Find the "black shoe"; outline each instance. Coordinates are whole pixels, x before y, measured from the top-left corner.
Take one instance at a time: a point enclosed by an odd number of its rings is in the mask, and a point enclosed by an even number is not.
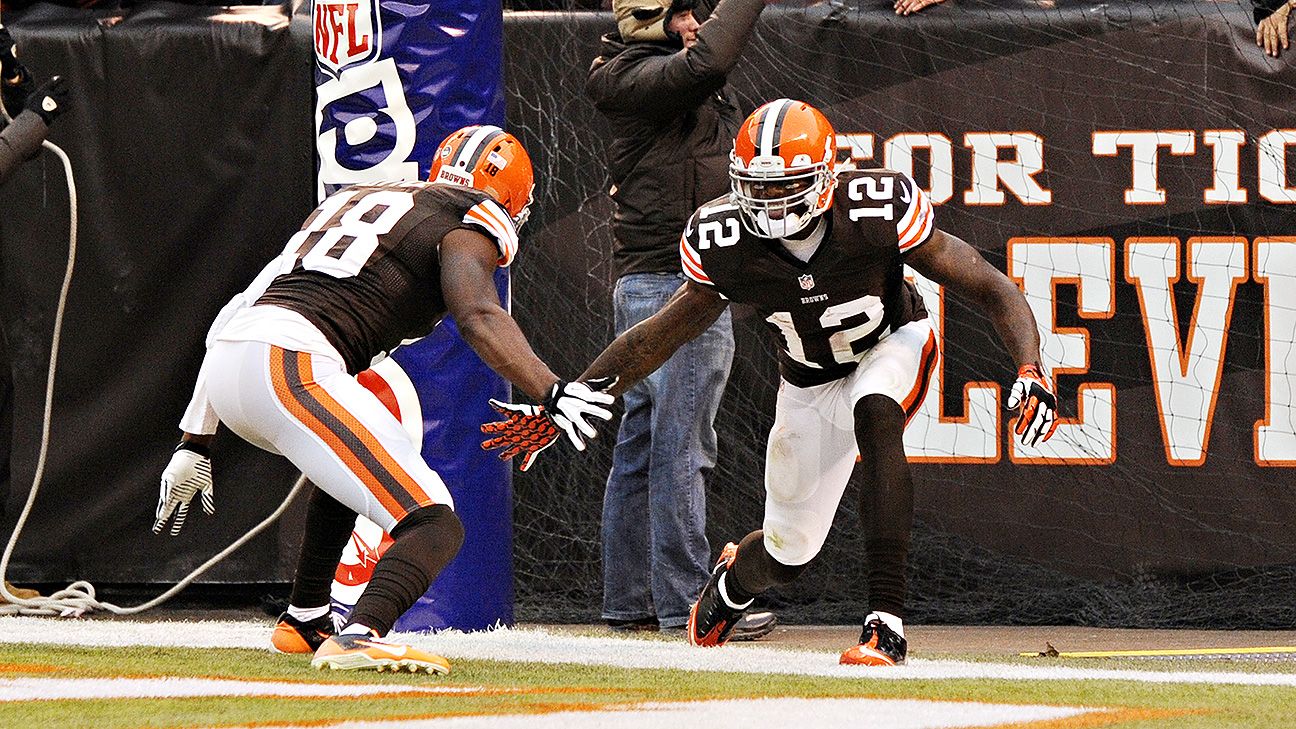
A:
[[[735,641],[755,641],[771,633],[777,625],[777,619],[774,613],[766,611],[750,612],[743,615],[734,628],[729,639]]]
[[[606,619],[608,628],[617,632],[655,632],[659,630],[659,625],[656,617],[647,617],[630,620]]]
[[[840,664],[875,666],[894,666],[905,662],[907,651],[907,641],[892,629],[875,614],[870,614],[866,620],[858,645],[842,653],[840,659]]]
[[[286,653],[313,653],[336,631],[331,615],[327,613],[320,617],[305,622],[297,620],[285,611],[280,615],[271,637],[272,648],[275,652]]]
[[[721,578],[736,559],[737,545],[730,542],[723,549],[710,577],[697,600],[692,606],[686,631],[688,642],[692,645],[704,647],[717,647],[726,643],[745,614],[746,608],[736,609],[726,604],[720,593],[719,584]]]

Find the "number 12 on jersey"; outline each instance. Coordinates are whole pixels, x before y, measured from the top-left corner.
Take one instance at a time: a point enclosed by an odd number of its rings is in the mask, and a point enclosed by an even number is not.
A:
[[[828,307],[818,318],[818,328],[812,327],[806,334],[807,338],[821,337],[826,334],[827,347],[835,363],[846,364],[856,362],[863,351],[856,351],[856,345],[875,332],[883,321],[884,307],[880,298],[871,294],[860,298]],[[822,369],[825,364],[812,361],[806,351],[806,343],[796,325],[796,321],[791,312],[775,312],[766,318],[783,334],[788,355],[796,361],[810,367]]]
[[[856,221],[866,217],[877,217],[889,221],[895,218],[894,205],[890,201],[893,195],[894,187],[894,178],[890,177],[875,178],[871,177],[860,177],[852,180],[847,189],[848,197],[853,201],[863,202],[867,199],[877,201],[887,201],[884,205],[877,207],[854,207],[849,212],[849,220]]]

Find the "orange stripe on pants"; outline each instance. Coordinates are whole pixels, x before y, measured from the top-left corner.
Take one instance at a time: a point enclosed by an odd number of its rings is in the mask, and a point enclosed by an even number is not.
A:
[[[270,366],[272,381],[277,397],[287,410],[322,440],[325,444],[365,486],[398,522],[410,511],[401,506],[383,483],[383,479],[364,464],[357,453],[297,398],[308,397],[340,422],[363,446],[369,455],[380,464],[397,487],[403,489],[416,504],[423,506],[435,503],[418,484],[390,455],[374,435],[315,381],[309,353],[291,352],[272,346]],[[286,356],[296,356],[300,381],[300,392],[294,392],[283,363]]]
[[[906,426],[919,409],[927,393],[930,377],[938,360],[939,351],[937,346],[934,332],[930,332],[927,341],[924,345],[917,376],[914,386],[906,397],[902,404],[906,419]]]

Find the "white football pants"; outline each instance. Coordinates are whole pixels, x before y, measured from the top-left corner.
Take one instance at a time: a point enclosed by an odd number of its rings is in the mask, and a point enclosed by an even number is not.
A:
[[[919,409],[939,357],[935,336],[928,319],[906,324],[884,338],[865,354],[856,369],[848,376],[826,384],[803,389],[781,381],[776,408],[776,418],[768,439],[765,476],[766,502],[764,521],[764,544],[770,555],[783,564],[794,566],[805,564],[820,552],[860,451],[855,436],[854,407],[863,397],[878,393],[894,400],[905,410],[906,421]]]
[[[433,504],[453,505],[453,500],[439,475],[429,467],[411,443],[408,433],[377,397],[346,372],[343,362],[333,357],[294,351],[257,341],[215,341],[206,356],[208,398],[221,421],[242,438],[263,449],[287,457],[320,489],[389,532],[409,511]]]

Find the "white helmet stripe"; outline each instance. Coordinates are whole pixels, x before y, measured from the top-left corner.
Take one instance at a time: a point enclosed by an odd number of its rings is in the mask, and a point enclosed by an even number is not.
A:
[[[464,143],[452,162],[453,167],[468,168],[478,155],[479,148],[488,139],[503,131],[499,127],[491,125],[482,125],[475,128],[472,134]]]
[[[772,156],[776,154],[775,147],[779,142],[779,133],[782,127],[782,118],[786,110],[793,102],[785,98],[770,102],[766,113],[762,116],[759,138],[758,154],[765,156]]]

